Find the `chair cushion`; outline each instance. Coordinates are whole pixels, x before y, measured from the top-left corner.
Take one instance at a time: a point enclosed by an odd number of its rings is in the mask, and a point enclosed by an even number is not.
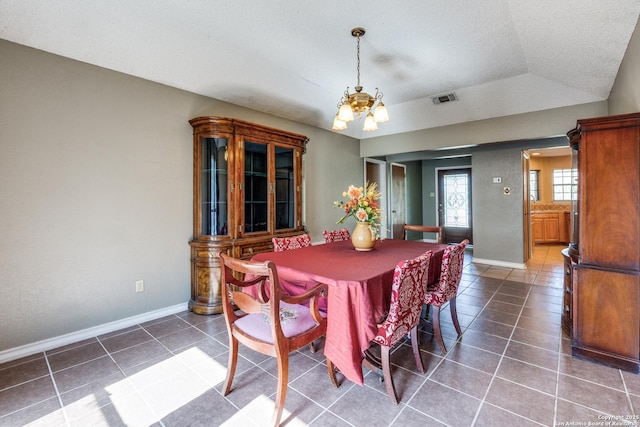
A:
[[[281,325],[284,336],[289,338],[305,332],[311,329],[317,325],[312,316],[309,308],[303,305],[289,304],[281,301],[280,306]],[[235,326],[240,330],[249,335],[265,342],[274,344],[269,315],[264,313],[247,314],[235,322]]]

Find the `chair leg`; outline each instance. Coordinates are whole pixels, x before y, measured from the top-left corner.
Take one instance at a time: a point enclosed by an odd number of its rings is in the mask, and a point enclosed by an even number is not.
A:
[[[340,385],[337,380],[336,373],[336,368],[332,361],[331,360],[327,358],[326,360],[328,371],[329,376],[331,381],[337,389]]]
[[[458,335],[458,336],[462,334],[461,328],[458,319],[457,314],[456,301],[456,297],[453,297],[450,301],[449,306],[453,323],[455,328]]]
[[[419,323],[418,326],[421,327],[427,327],[430,305],[428,304],[423,304],[420,315],[419,319]]]
[[[444,354],[446,353],[446,349],[444,341],[442,335],[440,325],[440,307],[434,308],[432,318],[432,324],[435,336],[442,352]]]
[[[391,373],[390,360],[390,347],[386,346],[381,346],[381,358],[383,374],[385,384],[387,392],[389,395],[391,400],[394,404],[398,404],[398,401]]]
[[[410,334],[411,343],[412,343],[413,352],[417,368],[418,368],[419,372],[424,374],[424,369],[421,357],[419,346],[418,337],[418,332],[417,334],[418,327],[416,326],[411,329]]]
[[[423,304],[423,308],[421,314],[423,313],[425,314],[421,317],[426,320],[429,318],[429,314],[430,308],[431,306],[428,304]]]
[[[288,354],[281,354],[276,357],[278,365],[278,380],[275,406],[271,421],[273,426],[279,426],[284,408],[288,386]]]
[[[227,374],[224,387],[223,395],[226,396],[230,392],[237,365],[238,347],[238,342],[236,338],[229,334],[230,341]]]

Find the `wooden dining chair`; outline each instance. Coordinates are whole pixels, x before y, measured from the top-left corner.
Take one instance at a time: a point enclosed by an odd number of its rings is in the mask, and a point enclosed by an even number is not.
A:
[[[436,239],[437,243],[443,243],[443,234],[442,227],[438,226],[415,225],[407,224],[403,224],[402,230],[402,234],[401,239],[406,240],[407,235],[407,231],[413,231],[423,233],[436,233]]]
[[[440,312],[443,305],[448,302],[453,323],[458,336],[462,334],[461,328],[458,320],[456,306],[456,298],[459,285],[462,274],[464,259],[464,251],[469,242],[467,239],[458,244],[449,246],[445,250],[442,258],[440,278],[438,282],[427,287],[425,302],[428,306],[427,307],[433,306],[431,322],[436,339],[443,354],[446,354],[446,347],[442,335],[440,325]]]
[[[327,319],[318,311],[318,300],[321,295],[326,295],[328,288],[326,284],[320,284],[302,295],[288,296],[281,289],[275,265],[270,261],[260,263],[236,259],[220,252],[223,314],[227,325],[229,341],[229,354],[227,375],[225,381],[223,395],[228,395],[231,389],[237,363],[239,343],[265,355],[276,357],[278,369],[277,391],[274,410],[271,421],[274,426],[279,425],[284,407],[288,385],[288,375],[289,353],[308,345],[326,333]],[[327,359],[328,372],[333,385],[338,386],[334,365]],[[250,286],[258,286],[256,299],[241,290]],[[308,301],[308,306],[302,305]]]
[[[304,234],[288,237],[273,237],[272,241],[274,248],[274,252],[279,252],[287,250],[297,249],[305,247],[311,246],[311,241],[310,234]]]
[[[391,302],[388,314],[383,322],[379,324],[376,336],[371,342],[380,345],[380,354],[379,358],[371,351],[371,347],[365,351],[364,365],[375,371],[382,369],[386,390],[394,404],[398,403],[397,397],[390,366],[390,355],[391,349],[409,334],[411,340],[416,366],[420,372],[425,373],[420,354],[417,331],[424,302],[428,273],[432,252],[429,251],[413,259],[399,262],[395,267],[391,293]]]
[[[349,240],[351,237],[349,230],[345,228],[341,229],[335,230],[327,230],[323,231],[323,235],[325,239],[325,243],[329,243],[333,242]]]

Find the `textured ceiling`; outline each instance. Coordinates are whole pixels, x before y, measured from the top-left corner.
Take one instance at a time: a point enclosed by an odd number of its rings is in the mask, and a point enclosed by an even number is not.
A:
[[[374,94],[376,86],[382,91],[391,119],[374,132],[362,132],[362,122],[351,123],[344,133],[358,139],[597,101],[607,99],[640,13],[640,0],[500,0],[466,1],[407,0],[398,2],[376,0],[326,1],[255,0],[0,0],[0,38],[329,130],[343,91],[356,85],[356,41],[350,34],[351,27],[362,26],[368,31],[361,41],[361,83],[365,91]],[[434,106],[430,97],[453,91],[460,101]]]

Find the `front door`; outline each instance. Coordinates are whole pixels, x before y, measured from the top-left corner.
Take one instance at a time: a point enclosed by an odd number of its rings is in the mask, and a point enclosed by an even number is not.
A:
[[[471,168],[464,168],[462,169],[444,169],[438,170],[438,208],[439,224],[443,230],[443,243],[457,243],[467,238],[473,244],[472,237]]]

